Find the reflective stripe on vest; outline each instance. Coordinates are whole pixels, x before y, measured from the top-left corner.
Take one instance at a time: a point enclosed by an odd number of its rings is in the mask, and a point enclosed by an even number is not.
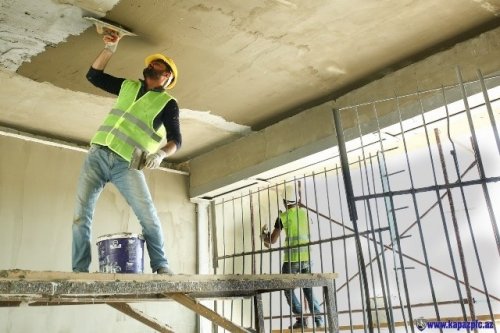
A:
[[[166,136],[166,131],[163,125],[156,131],[153,127],[153,122],[156,117],[163,109],[168,102],[173,98],[165,92],[161,92],[149,91],[138,99],[136,99],[142,84],[139,81],[125,80],[122,85],[116,102],[114,108],[110,111],[102,124],[92,139],[91,143],[107,146],[116,153],[129,162],[133,154],[134,149],[138,148],[149,153],[157,151],[160,147],[162,141]]]
[[[307,213],[303,208],[293,207],[280,214],[280,218],[287,235],[286,240],[286,245],[293,248],[284,249],[284,261],[290,262],[307,261],[309,260],[309,251],[308,246],[293,247],[301,244],[305,244],[309,242],[309,225]]]

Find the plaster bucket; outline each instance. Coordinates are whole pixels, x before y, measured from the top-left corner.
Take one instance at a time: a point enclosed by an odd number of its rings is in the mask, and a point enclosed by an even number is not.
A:
[[[144,269],[144,243],[145,241],[142,235],[130,233],[118,233],[116,234],[109,234],[98,237],[97,242],[99,258],[99,271],[106,273],[143,273]]]

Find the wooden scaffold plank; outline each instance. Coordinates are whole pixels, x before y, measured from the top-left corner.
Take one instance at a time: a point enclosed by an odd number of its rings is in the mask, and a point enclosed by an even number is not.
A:
[[[178,275],[136,274],[83,273],[17,270],[0,270],[0,306],[18,306],[23,303],[32,306],[93,304],[105,303],[122,312],[161,332],[173,332],[172,328],[133,308],[125,303],[147,301],[163,301],[171,299],[185,306],[231,332],[248,333],[248,329],[243,328],[222,317],[216,312],[198,303],[197,298],[252,297],[257,303],[256,325],[258,332],[263,332],[262,305],[260,295],[262,293],[289,289],[302,288],[323,287],[329,297],[328,316],[336,315],[335,304],[333,300],[332,281],[337,277],[337,273],[309,274],[231,275]],[[328,319],[331,326],[336,327],[337,317]]]
[[[175,331],[169,326],[160,322],[155,318],[151,317],[139,310],[132,308],[129,304],[125,303],[108,303],[108,305],[125,314],[135,319],[151,328],[152,328],[159,332],[164,333],[175,333]]]
[[[208,319],[219,326],[233,333],[249,333],[249,331],[237,325],[223,317],[216,312],[210,309],[199,303],[194,299],[184,294],[177,293],[179,294],[170,294],[169,297],[177,302],[181,304],[200,315]]]
[[[153,300],[166,297],[161,295],[180,293],[189,295],[196,298],[201,297],[215,298],[222,297],[237,297],[252,296],[259,292],[266,292],[289,289],[327,286],[337,275],[336,273],[312,274],[280,274],[258,275],[176,275],[140,274],[88,273],[50,272],[12,270],[10,271],[0,271],[0,301],[9,301],[7,295],[18,296],[25,296],[25,299],[42,300],[48,302],[58,302],[68,299],[76,301],[91,298],[95,300],[104,299],[110,303],[116,298],[123,302],[123,297],[133,297],[135,301],[148,300]]]

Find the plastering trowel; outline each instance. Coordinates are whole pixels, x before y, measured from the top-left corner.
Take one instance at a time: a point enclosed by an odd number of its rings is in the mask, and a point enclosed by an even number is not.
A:
[[[123,26],[112,21],[106,19],[100,18],[101,19],[90,17],[83,17],[87,20],[91,21],[96,27],[97,32],[100,34],[108,34],[110,30],[111,31],[115,31],[117,32],[122,36],[138,36],[130,31],[130,30]]]

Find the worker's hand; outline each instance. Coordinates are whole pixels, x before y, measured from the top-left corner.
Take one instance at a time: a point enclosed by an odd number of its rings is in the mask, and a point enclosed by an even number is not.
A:
[[[264,224],[261,229],[261,235],[265,235],[269,234],[269,228],[267,224]]]
[[[103,28],[103,40],[105,44],[105,49],[107,49],[114,53],[116,50],[118,44],[122,36],[119,32],[111,29],[105,28]]]
[[[261,240],[265,242],[269,242],[270,238],[270,234],[269,229],[267,224],[266,224],[262,226],[261,231],[261,235],[260,233]]]
[[[150,169],[154,169],[159,167],[161,162],[165,158],[167,154],[162,150],[158,150],[156,153],[150,154],[146,157],[145,167]]]

